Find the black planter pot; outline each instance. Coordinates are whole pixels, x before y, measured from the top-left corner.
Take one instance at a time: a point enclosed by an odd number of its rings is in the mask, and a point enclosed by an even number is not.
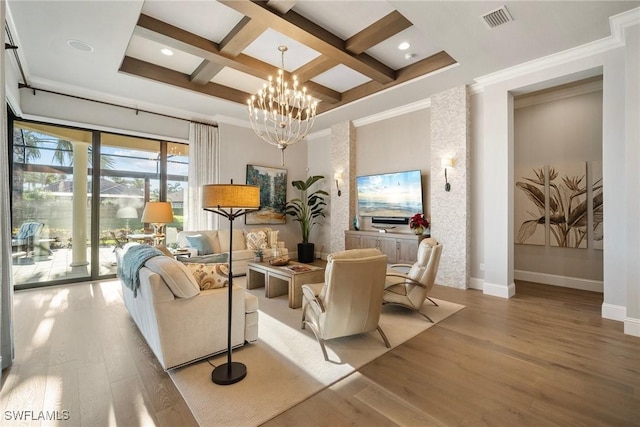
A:
[[[313,243],[298,243],[298,261],[304,263],[311,263],[314,259],[314,250],[315,248]]]

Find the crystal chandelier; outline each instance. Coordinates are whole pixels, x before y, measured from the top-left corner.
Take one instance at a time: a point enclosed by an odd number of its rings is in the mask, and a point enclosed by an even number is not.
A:
[[[292,85],[284,79],[284,55],[287,50],[287,46],[279,46],[278,49],[281,53],[282,59],[282,65],[274,82],[270,75],[269,80],[257,94],[252,96],[248,101],[248,107],[250,119],[254,131],[263,141],[276,146],[281,150],[281,162],[284,166],[284,150],[289,146],[301,141],[308,134],[315,120],[317,103],[306,92],[306,88],[298,89],[297,77],[293,76]]]

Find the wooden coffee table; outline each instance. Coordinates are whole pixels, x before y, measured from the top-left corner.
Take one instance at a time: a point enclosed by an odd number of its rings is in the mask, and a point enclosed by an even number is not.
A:
[[[297,308],[302,306],[302,293],[301,288],[303,284],[319,283],[324,282],[324,278],[326,261],[322,260],[317,260],[312,263],[306,264],[292,261],[285,266],[275,266],[271,265],[267,262],[249,262],[247,274],[247,289],[253,289],[265,286],[265,296],[268,298],[288,294],[289,308]]]

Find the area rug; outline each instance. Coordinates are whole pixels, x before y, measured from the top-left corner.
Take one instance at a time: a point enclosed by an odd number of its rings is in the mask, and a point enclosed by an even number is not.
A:
[[[325,361],[318,343],[310,329],[300,329],[301,309],[288,309],[287,296],[268,299],[264,297],[264,287],[248,291],[259,297],[259,342],[232,351],[233,361],[243,362],[247,367],[247,377],[240,382],[229,386],[220,386],[211,382],[212,364],[216,366],[226,362],[226,353],[185,367],[169,371],[170,375],[198,422],[202,426],[251,426],[263,423],[350,374],[388,351],[378,332],[326,341],[330,362]],[[418,314],[396,306],[385,306],[379,323],[393,348],[434,325]],[[437,323],[465,307],[464,306],[436,299],[439,307],[432,306],[428,301],[421,310]]]

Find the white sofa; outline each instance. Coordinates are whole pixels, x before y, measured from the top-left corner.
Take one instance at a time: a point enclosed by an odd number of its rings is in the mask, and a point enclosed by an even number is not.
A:
[[[205,290],[201,291],[190,271],[182,264],[171,257],[159,256],[147,260],[144,267],[139,270],[139,285],[136,296],[121,280],[124,304],[165,371],[227,350],[227,324],[228,287]],[[234,284],[232,292],[232,346],[237,347],[258,340],[258,298]]]
[[[264,243],[263,254],[263,261],[269,261],[273,256],[272,242],[270,241],[272,229],[263,227],[252,229],[233,229],[232,253],[233,261],[232,267],[234,276],[246,275],[248,267],[248,263],[253,261],[255,257],[255,250],[250,248],[250,244],[247,240],[250,235],[262,231],[266,235],[267,239]],[[192,248],[192,247],[186,236],[195,236],[199,235],[205,237],[211,247],[213,254],[224,253],[228,253],[230,233],[228,229],[221,229],[217,230],[182,231],[178,233],[177,240],[180,247],[187,248],[191,248],[192,256],[196,255],[198,256],[203,255]],[[284,242],[278,242],[278,256],[283,256],[288,255],[288,250],[284,246]]]

